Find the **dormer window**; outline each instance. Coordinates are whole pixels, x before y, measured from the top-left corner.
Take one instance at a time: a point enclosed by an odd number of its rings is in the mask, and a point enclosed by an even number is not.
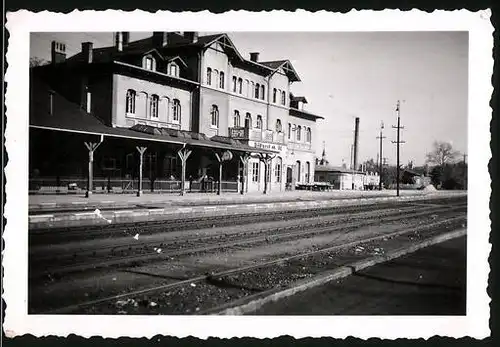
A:
[[[145,56],[143,63],[143,67],[148,70],[154,71],[155,69],[155,61],[153,57],[149,56],[147,56],[146,58]]]
[[[168,67],[168,74],[175,77],[179,77],[179,67],[178,65],[174,63],[170,63]]]

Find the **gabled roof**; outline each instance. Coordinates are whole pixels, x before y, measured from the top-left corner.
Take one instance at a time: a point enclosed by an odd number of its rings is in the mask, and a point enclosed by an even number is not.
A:
[[[187,65],[183,59],[179,56],[178,55],[176,56],[165,56],[164,59],[167,63],[174,62],[179,63],[185,67],[187,67]]]
[[[200,36],[193,42],[181,41],[168,43],[166,46],[155,48],[153,45],[153,36],[130,42],[124,46],[122,51],[118,51],[115,46],[96,48],[93,49],[93,62],[100,63],[105,63],[127,57],[145,54],[155,51],[161,56],[172,56],[181,58],[187,50],[192,49],[198,50],[205,49],[217,41],[221,42],[223,48],[229,56],[234,58],[238,62],[259,70],[266,76],[272,74],[282,68],[291,81],[300,81],[300,78],[289,60],[281,60],[261,62],[255,62],[244,58],[239,52],[229,36],[225,33]],[[82,52],[80,52],[66,59],[67,63],[75,63],[82,62]],[[184,60],[182,64],[186,65]]]
[[[300,81],[300,78],[289,60],[276,60],[278,61],[273,61],[261,62],[259,63],[275,71],[281,68],[282,68],[287,76],[292,82],[299,81]]]

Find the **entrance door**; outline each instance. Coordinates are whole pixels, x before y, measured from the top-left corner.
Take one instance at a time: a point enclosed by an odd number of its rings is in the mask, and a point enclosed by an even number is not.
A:
[[[287,189],[291,189],[293,178],[293,171],[292,167],[287,167],[286,172],[286,187]]]

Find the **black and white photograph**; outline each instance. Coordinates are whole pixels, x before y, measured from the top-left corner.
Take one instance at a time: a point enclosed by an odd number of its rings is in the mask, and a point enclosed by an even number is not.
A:
[[[489,213],[489,98],[492,61],[477,59],[491,48],[491,27],[482,24],[487,13],[389,13],[387,26],[406,16],[409,28],[383,27],[383,13],[374,14],[372,27],[356,30],[323,26],[297,26],[283,13],[283,31],[266,24],[258,30],[250,25],[233,29],[237,17],[207,16],[207,23],[163,24],[159,14],[112,14],[80,12],[45,20],[42,13],[11,14],[11,41],[18,40],[22,58],[13,63],[22,73],[7,96],[8,118],[17,120],[7,131],[7,150],[16,151],[8,176],[11,224],[6,251],[6,274],[12,276],[4,296],[24,311],[10,316],[13,334],[51,332],[114,336],[151,336],[157,333],[176,335],[174,329],[197,336],[218,334],[224,324],[241,325],[224,336],[254,336],[248,322],[262,326],[281,321],[277,334],[304,327],[303,335],[322,334],[338,319],[344,319],[332,336],[354,335],[361,323],[372,326],[356,336],[385,336],[384,318],[406,327],[403,317],[422,323],[422,332],[390,329],[393,337],[446,335],[451,336],[484,336],[489,333],[487,296]],[[141,324],[142,333],[129,328],[144,321],[174,323],[165,331]],[[366,13],[344,15],[366,24]],[[212,25],[214,18],[227,19],[228,25]],[[18,96],[24,105],[12,109]]]

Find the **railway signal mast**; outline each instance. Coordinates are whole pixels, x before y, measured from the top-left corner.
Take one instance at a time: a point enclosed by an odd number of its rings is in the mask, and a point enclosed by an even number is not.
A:
[[[398,100],[396,109],[397,115],[397,126],[393,126],[391,127],[397,129],[397,139],[396,141],[392,141],[392,143],[396,143],[397,147],[397,169],[396,178],[397,192],[397,196],[399,196],[400,180],[400,144],[405,143],[405,141],[400,141],[400,129],[404,129],[404,127],[400,125],[400,100]]]
[[[381,122],[380,135],[376,138],[380,140],[380,144],[379,163],[379,190],[382,190],[382,180],[383,160],[383,139],[387,137],[384,137],[383,134],[384,124],[383,121]]]

